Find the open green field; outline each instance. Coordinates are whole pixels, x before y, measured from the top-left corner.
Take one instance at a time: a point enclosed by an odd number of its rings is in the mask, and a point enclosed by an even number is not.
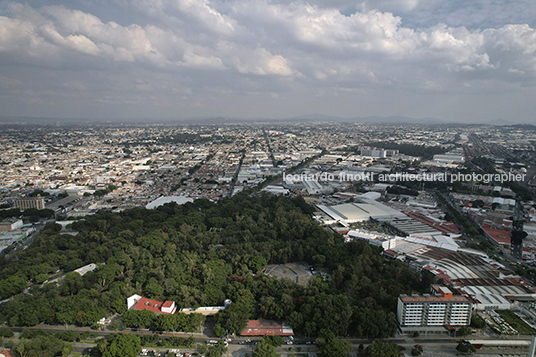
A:
[[[502,318],[522,335],[532,335],[536,334],[536,330],[531,327],[524,321],[513,312],[509,310],[495,310]]]

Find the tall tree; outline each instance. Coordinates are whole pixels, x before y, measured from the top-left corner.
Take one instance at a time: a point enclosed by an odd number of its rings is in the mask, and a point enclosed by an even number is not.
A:
[[[109,335],[98,344],[97,347],[103,357],[136,357],[141,350],[141,340],[139,336],[131,334],[119,334],[115,335]]]

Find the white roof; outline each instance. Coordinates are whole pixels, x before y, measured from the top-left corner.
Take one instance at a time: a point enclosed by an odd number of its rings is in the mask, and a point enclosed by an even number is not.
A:
[[[146,209],[153,209],[163,205],[167,203],[174,202],[180,205],[184,204],[188,202],[193,202],[193,199],[185,196],[162,196],[146,205]]]
[[[372,216],[376,217],[380,216],[384,216],[401,215],[401,212],[380,203],[373,200],[368,199],[364,199],[362,203],[348,203],[329,207],[333,210],[339,213],[340,215],[348,217],[348,219],[352,219],[367,220]]]
[[[93,263],[91,263],[75,270],[73,271],[78,273],[82,276],[91,271],[95,270],[97,267],[97,265]]]
[[[127,306],[129,310],[133,308],[142,297],[140,295],[136,294],[133,295],[127,298]]]
[[[439,287],[440,291],[446,294],[450,294],[448,293],[452,294],[452,291],[446,287],[440,287],[440,289]]]
[[[428,246],[436,247],[450,250],[457,251],[459,247],[454,241],[453,239],[447,236],[440,235],[420,236],[411,236],[404,239],[405,240],[414,243],[422,244]]]
[[[360,198],[372,200],[376,200],[380,198],[381,196],[381,194],[377,192],[368,192],[359,196]]]

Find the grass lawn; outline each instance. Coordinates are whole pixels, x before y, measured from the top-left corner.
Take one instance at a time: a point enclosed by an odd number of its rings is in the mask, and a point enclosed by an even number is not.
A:
[[[502,318],[522,335],[532,335],[536,334],[536,331],[520,318],[513,312],[509,310],[495,310]]]

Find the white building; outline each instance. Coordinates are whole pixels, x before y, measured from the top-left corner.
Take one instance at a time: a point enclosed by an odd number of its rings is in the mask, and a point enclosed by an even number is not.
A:
[[[400,237],[387,235],[376,232],[366,232],[359,230],[350,230],[347,235],[351,239],[358,239],[367,241],[371,245],[381,246],[384,250],[391,249],[395,248],[397,240],[401,240],[404,238]]]
[[[128,310],[132,309],[138,302],[142,297],[140,295],[136,294],[133,295],[127,298],[127,306]]]
[[[91,263],[75,270],[73,271],[78,273],[82,276],[89,272],[94,271],[97,267],[97,265],[93,263]]]
[[[510,300],[503,296],[499,294],[494,293],[484,286],[463,286],[465,287],[458,288],[461,293],[472,298],[474,302],[473,307],[476,310],[510,310],[514,304]]]
[[[386,150],[379,148],[365,147],[361,147],[360,154],[361,152],[361,156],[363,156],[375,158],[384,158],[388,155],[387,154]],[[390,151],[391,155],[395,151]]]
[[[167,301],[162,304],[161,309],[162,312],[170,314],[174,314],[176,312],[177,306],[176,308],[176,303],[173,301]]]
[[[167,203],[174,202],[179,205],[185,204],[185,203],[189,202],[193,202],[193,199],[188,197],[182,196],[163,196],[147,204],[145,208],[148,209],[154,209]]]
[[[266,186],[262,191],[266,191],[271,193],[275,195],[285,195],[289,194],[290,191],[287,189],[281,186],[274,186],[268,185],[270,186]]]
[[[381,203],[369,198],[366,194],[356,198],[356,202],[337,205],[333,206],[317,205],[318,209],[322,211],[327,216],[322,223],[325,224],[333,224],[337,222],[344,224],[348,224],[365,221],[369,220],[371,218],[380,220],[381,219],[387,220],[396,218],[401,219],[407,219],[408,217],[399,211],[389,207]]]
[[[445,288],[442,296],[420,295],[400,295],[398,300],[397,315],[397,319],[401,327],[433,327],[449,325],[456,326],[465,326],[470,325],[472,309],[472,304],[470,299],[464,296],[452,296],[452,292]]]
[[[325,193],[326,191],[324,187],[317,181],[313,180],[304,180],[303,183],[305,186],[309,195]]]
[[[463,163],[464,161],[464,157],[463,153],[459,152],[453,152],[449,153],[434,155],[433,160],[433,162],[443,164],[456,164]]]
[[[0,231],[10,231],[15,230],[23,226],[23,221],[20,219],[7,219],[1,222],[0,223]]]

